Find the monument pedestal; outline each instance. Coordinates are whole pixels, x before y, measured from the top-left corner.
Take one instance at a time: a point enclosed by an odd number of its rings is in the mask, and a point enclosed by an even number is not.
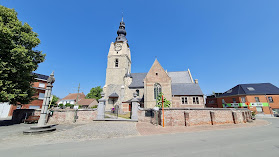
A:
[[[49,98],[51,98],[52,84],[55,82],[54,73],[53,71],[48,79],[47,78],[47,83],[48,83],[46,88],[45,95],[43,102],[41,111],[40,118],[38,122],[37,126],[32,126],[31,125],[30,130],[23,131],[23,134],[42,133],[47,132],[54,131],[56,130],[55,125],[46,125],[47,116],[48,112],[48,107],[50,103],[51,99]]]
[[[42,126],[31,126],[30,129],[31,130],[23,131],[24,134],[35,134],[49,132],[54,131],[56,130],[55,126],[57,125],[44,125]]]

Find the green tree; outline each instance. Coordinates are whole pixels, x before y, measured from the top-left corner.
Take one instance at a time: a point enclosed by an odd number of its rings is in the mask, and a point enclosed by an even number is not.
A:
[[[162,108],[162,99],[163,93],[160,93],[157,98],[156,100],[157,104],[156,107],[158,107]],[[170,103],[171,105],[170,101],[169,101],[164,97],[163,96],[164,106],[165,107],[170,107]]]
[[[34,92],[31,86],[34,81],[35,76],[31,73],[38,68],[38,64],[44,61],[45,55],[40,51],[33,49],[40,44],[40,40],[38,38],[38,34],[32,31],[32,28],[26,23],[22,24],[22,22],[18,20],[16,11],[14,9],[10,9],[0,5],[0,102],[9,102],[13,104],[19,103],[24,104],[29,103]]]
[[[87,93],[86,98],[93,98],[97,100],[97,101],[101,98],[101,94],[102,90],[101,86],[97,86],[97,87],[92,88],[88,94]]]
[[[51,105],[57,105],[57,103],[59,99],[60,98],[55,95],[54,94],[51,102]]]

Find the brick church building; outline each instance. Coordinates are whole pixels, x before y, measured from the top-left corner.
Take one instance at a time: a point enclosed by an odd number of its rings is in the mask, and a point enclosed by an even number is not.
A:
[[[129,108],[130,101],[133,97],[133,93],[136,93],[142,108],[155,108],[157,96],[162,92],[165,98],[171,102],[171,108],[185,108],[189,107],[204,108],[204,95],[198,83],[198,80],[193,80],[191,73],[189,69],[185,71],[167,72],[161,65],[156,58],[148,73],[131,73],[131,55],[130,48],[126,36],[125,23],[121,20],[120,24],[115,42],[111,43],[107,59],[106,80],[105,86],[102,88],[105,94],[106,104],[106,110],[109,110],[117,105],[126,112]]]

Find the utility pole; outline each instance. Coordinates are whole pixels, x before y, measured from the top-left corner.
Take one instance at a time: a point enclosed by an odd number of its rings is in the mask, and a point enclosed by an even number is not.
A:
[[[80,83],[79,83],[77,96],[76,101],[76,106],[78,106],[79,90],[80,92]],[[78,118],[77,114],[77,110],[79,109],[75,109],[75,114],[73,123],[74,122],[75,123]],[[78,107],[78,108],[79,108],[80,107]]]
[[[77,107],[78,105],[78,101],[80,88],[80,84],[79,82],[78,91],[76,102]]]
[[[163,93],[162,96],[162,112],[163,124],[163,128],[164,126],[164,104]]]

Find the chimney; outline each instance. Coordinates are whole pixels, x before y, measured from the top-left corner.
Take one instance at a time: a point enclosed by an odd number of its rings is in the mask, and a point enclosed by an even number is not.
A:
[[[195,81],[195,84],[198,84],[198,79],[193,80]]]

